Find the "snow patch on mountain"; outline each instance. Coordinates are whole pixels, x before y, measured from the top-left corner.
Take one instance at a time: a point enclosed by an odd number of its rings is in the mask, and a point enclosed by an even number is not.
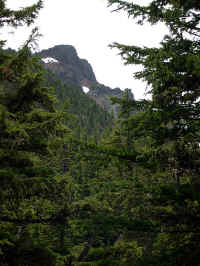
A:
[[[85,94],[87,94],[90,90],[88,87],[84,86],[82,88]]]
[[[56,59],[51,57],[45,57],[47,58],[42,58],[42,61],[45,63],[58,63],[60,62]]]

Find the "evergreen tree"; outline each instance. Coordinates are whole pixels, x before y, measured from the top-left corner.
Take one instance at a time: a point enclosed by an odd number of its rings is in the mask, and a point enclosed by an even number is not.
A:
[[[143,70],[135,74],[136,78],[147,80],[152,96],[152,101],[134,102],[143,112],[131,119],[132,126],[133,140],[145,146],[145,150],[137,147],[138,157],[129,156],[131,160],[149,171],[149,179],[146,183],[146,195],[151,203],[151,207],[143,209],[148,213],[150,220],[157,228],[157,238],[154,242],[154,247],[150,256],[144,264],[163,265],[199,265],[199,245],[195,242],[199,235],[199,176],[199,130],[200,122],[199,117],[200,97],[199,82],[199,36],[200,4],[196,1],[150,1],[149,5],[136,4],[132,1],[108,0],[111,5],[117,5],[116,10],[124,9],[140,24],[147,22],[154,24],[162,21],[168,27],[169,33],[160,44],[160,48],[153,48],[130,46],[115,43],[113,47],[118,47],[121,51],[121,55],[127,64],[139,64],[143,66]]]
[[[51,222],[55,220],[63,206],[55,207],[54,200],[56,181],[55,177],[56,173],[56,169],[48,164],[49,161],[55,160],[56,152],[63,148],[64,142],[64,136],[70,132],[64,124],[65,118],[62,112],[56,111],[55,106],[55,98],[52,92],[49,88],[42,85],[42,73],[38,58],[32,57],[30,47],[38,34],[36,28],[22,49],[15,53],[11,53],[3,49],[4,41],[1,42],[0,63],[0,147],[0,239],[0,261],[6,265],[44,265],[48,263],[50,265],[55,265],[56,261],[55,254],[41,242],[42,238],[38,230],[39,227],[34,227],[33,224],[41,224],[47,222]],[[1,15],[0,26],[10,25],[17,28],[19,26],[32,24],[42,6],[41,0],[35,5],[16,11],[6,8],[6,0],[0,2],[0,11]],[[35,239],[34,236],[39,235]]]

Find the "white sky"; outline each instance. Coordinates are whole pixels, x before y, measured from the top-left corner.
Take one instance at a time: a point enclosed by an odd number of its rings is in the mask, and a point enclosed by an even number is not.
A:
[[[125,12],[111,12],[112,8],[107,8],[107,0],[44,0],[44,7],[40,12],[39,18],[34,25],[39,26],[40,32],[43,36],[39,40],[39,49],[46,49],[59,44],[73,45],[81,58],[87,59],[92,66],[98,81],[113,88],[118,87],[122,89],[128,88],[132,89],[136,99],[144,98],[145,83],[133,78],[133,72],[137,70],[135,66],[124,66],[121,57],[117,55],[119,51],[115,49],[110,49],[107,45],[117,42],[125,44],[144,46],[157,46],[166,32],[166,29],[161,25],[154,27],[148,25],[142,26],[136,25],[133,19],[129,18]],[[24,43],[31,30],[32,29],[20,28],[13,34],[6,34],[14,29],[8,29],[2,33],[1,38],[8,39],[8,46],[16,49]],[[7,0],[7,6],[14,9],[16,8],[26,6],[36,2],[36,0]]]

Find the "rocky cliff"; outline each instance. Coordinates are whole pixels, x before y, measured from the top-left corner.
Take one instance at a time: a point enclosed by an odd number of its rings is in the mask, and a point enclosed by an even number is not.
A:
[[[87,60],[79,58],[75,48],[70,45],[58,45],[46,50],[42,50],[38,55],[42,58],[42,62],[44,66],[52,72],[61,80],[65,83],[73,86],[87,94],[87,96],[93,99],[105,110],[111,112],[115,114],[118,112],[118,105],[112,105],[110,101],[110,97],[122,97],[123,91],[119,88],[112,89],[109,87],[99,83],[96,79],[94,72],[91,66]],[[133,98],[133,95],[130,90],[130,98]]]

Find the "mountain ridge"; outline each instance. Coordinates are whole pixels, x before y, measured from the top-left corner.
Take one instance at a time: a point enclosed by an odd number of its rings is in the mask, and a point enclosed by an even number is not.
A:
[[[116,97],[121,98],[123,95],[123,91],[119,88],[111,89],[110,87],[100,83],[97,80],[95,74],[91,65],[86,59],[81,59],[78,54],[74,46],[70,45],[56,45],[56,46],[43,50],[36,54],[42,58],[42,64],[64,83],[75,87],[83,92],[84,92],[83,87],[88,88],[87,96],[92,99],[105,110],[116,115],[118,112],[118,108],[117,104],[113,105],[111,104],[110,97]],[[130,89],[129,95],[132,100],[134,97]]]

